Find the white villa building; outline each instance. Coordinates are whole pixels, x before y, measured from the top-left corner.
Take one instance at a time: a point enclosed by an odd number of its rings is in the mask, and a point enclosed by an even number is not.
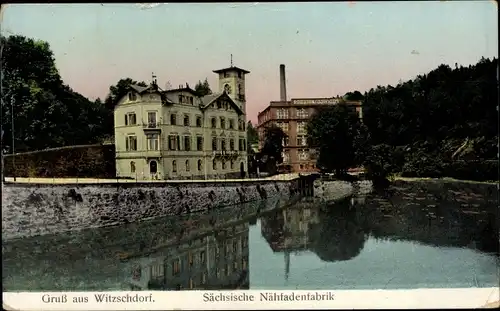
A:
[[[219,77],[219,92],[201,97],[186,85],[173,90],[160,90],[155,80],[147,87],[132,85],[126,95],[118,101],[114,111],[114,126],[116,153],[116,165],[117,177],[128,177],[141,180],[182,179],[233,178],[243,176],[247,170],[247,154],[245,76],[249,71],[236,67],[231,67],[214,71]]]

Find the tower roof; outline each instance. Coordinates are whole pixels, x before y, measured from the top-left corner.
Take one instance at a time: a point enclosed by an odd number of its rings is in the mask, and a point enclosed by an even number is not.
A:
[[[246,74],[250,73],[250,72],[241,68],[233,66],[222,69],[212,71],[215,73],[222,73],[230,71],[242,72],[242,73]]]

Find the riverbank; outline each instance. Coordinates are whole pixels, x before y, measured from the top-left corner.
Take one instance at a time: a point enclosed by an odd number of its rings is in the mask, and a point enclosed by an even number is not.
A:
[[[440,181],[449,182],[466,183],[479,184],[494,185],[498,185],[500,181],[484,181],[464,180],[447,177],[438,178],[418,177],[408,177],[396,176],[392,179],[396,180],[412,182],[410,181]]]

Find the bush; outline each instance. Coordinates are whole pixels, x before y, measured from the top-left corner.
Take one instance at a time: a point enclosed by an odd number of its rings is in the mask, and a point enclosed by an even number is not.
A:
[[[499,180],[499,164],[497,160],[479,160],[477,161],[455,161],[450,163],[445,167],[444,172],[444,176],[453,178],[465,180],[486,181],[495,181]]]

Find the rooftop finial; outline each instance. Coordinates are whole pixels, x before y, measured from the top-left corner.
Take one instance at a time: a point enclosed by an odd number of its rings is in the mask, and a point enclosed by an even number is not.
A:
[[[233,67],[233,56],[231,53],[231,67]]]
[[[155,84],[156,84],[156,74],[155,76],[154,72],[152,72],[152,83]]]

